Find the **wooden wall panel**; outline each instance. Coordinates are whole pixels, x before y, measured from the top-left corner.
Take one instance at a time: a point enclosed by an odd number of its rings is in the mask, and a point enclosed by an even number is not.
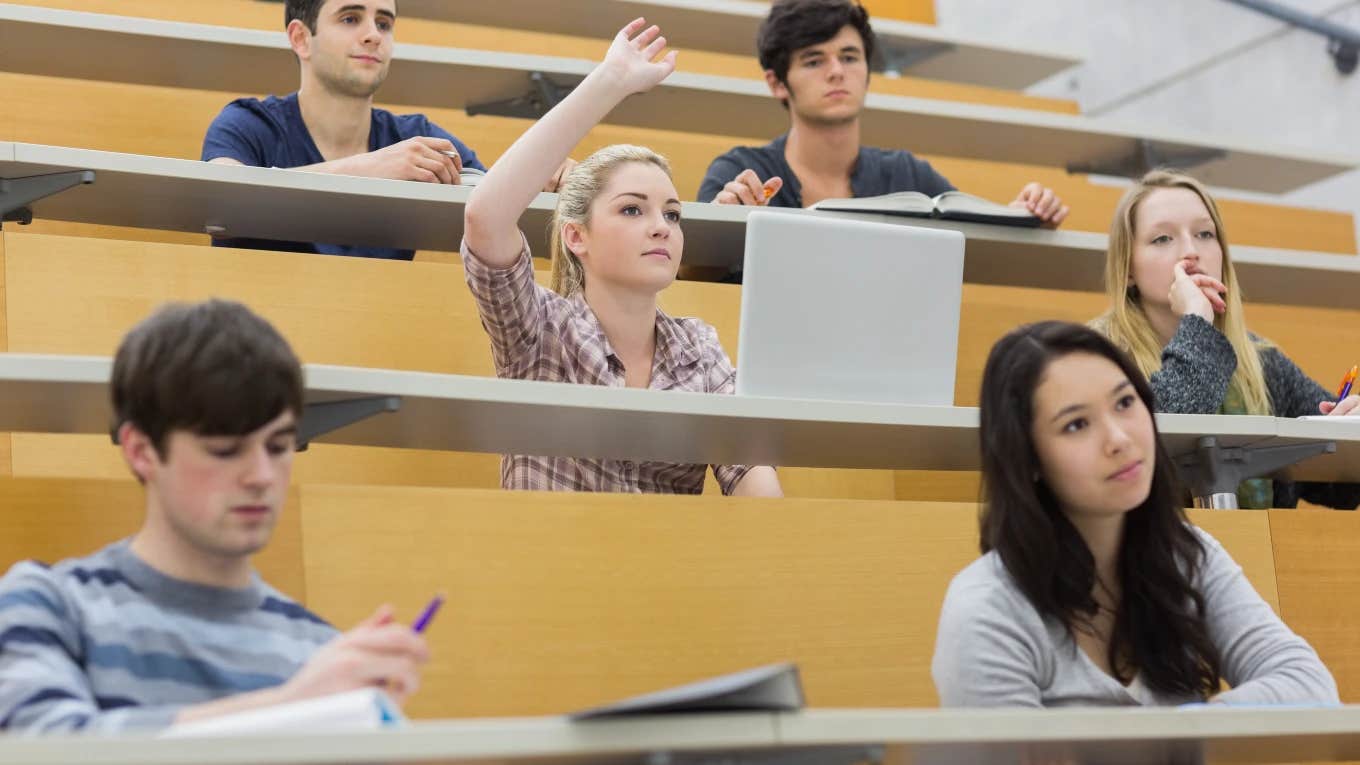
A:
[[[0,478],[0,557],[0,572],[19,560],[34,559],[50,563],[63,558],[84,556],[107,544],[135,533],[141,525],[144,511],[144,493],[126,471],[120,480],[51,480],[16,478]],[[305,601],[306,589],[303,577],[301,524],[297,489],[292,489],[269,546],[254,560],[261,576],[289,596]]]
[[[8,351],[8,341],[6,295],[6,285],[5,234],[0,233],[0,352]],[[0,433],[0,477],[12,475],[11,446],[11,436],[7,433]]]
[[[345,629],[387,601],[408,621],[435,591],[446,592],[450,601],[428,634],[434,658],[408,711],[419,718],[554,713],[764,662],[791,660],[800,664],[811,704],[822,706],[930,706],[936,702],[929,671],[939,610],[948,581],[978,555],[975,504],[797,500],[755,500],[307,485],[292,490],[279,529],[256,563],[264,578]],[[1360,584],[1346,540],[1358,538],[1338,514],[1296,514],[1297,527],[1281,532],[1277,514],[1197,511],[1190,516],[1224,543],[1258,591],[1337,668],[1337,655],[1354,655],[1354,627],[1336,603],[1346,601]],[[135,531],[141,521],[142,491],[130,480],[47,480],[0,478],[0,568],[29,557],[48,561],[81,555]]]
[[[875,16],[926,24],[936,24],[935,4],[933,0],[862,0],[864,6]]]
[[[793,659],[800,664],[810,703],[817,706],[929,706],[937,703],[929,673],[939,607],[952,576],[978,555],[974,504],[737,500],[668,497],[648,499],[644,509],[635,497],[306,486],[302,488],[305,559],[311,606],[343,626],[359,621],[381,602],[393,602],[401,618],[408,620],[434,591],[448,592],[450,602],[428,634],[434,657],[409,711],[420,717],[555,713],[759,663]],[[1193,515],[1226,544],[1268,601],[1276,602],[1269,529],[1265,514]]]
[[[1071,175],[1058,168],[930,155],[927,159],[959,188],[986,198],[1007,202],[1014,198],[1026,180],[1036,180],[1051,188],[1073,208],[1063,229],[1108,233],[1115,209],[1125,189],[1090,182],[1086,175]],[[1231,243],[1283,249],[1355,254],[1357,249],[1354,221],[1350,212],[1304,208],[1292,208],[1281,205],[1223,198],[1217,200]]]
[[[646,500],[620,496],[341,488],[303,487],[305,556],[312,607],[342,625],[354,624],[380,602],[391,601],[408,620],[434,591],[448,592],[449,602],[428,635],[435,656],[409,712],[417,716],[510,715],[560,712],[717,673],[779,660],[799,661],[811,704],[822,706],[903,706],[935,703],[928,672],[935,620],[947,581],[975,554],[971,508],[875,502],[763,501],[665,497]]]
[[[599,60],[607,49],[608,40],[427,20],[408,16],[399,20],[396,40],[405,43]],[[176,2],[172,0],[25,0],[22,4],[120,15],[279,31],[283,30],[282,6],[250,0],[215,0],[210,4]],[[910,77],[894,78],[873,77],[869,83],[872,92],[1076,114],[1079,108],[1075,101],[1030,95],[1017,91]],[[725,54],[702,50],[703,40],[671,39],[671,43],[681,52],[680,69],[687,72],[754,79],[762,79],[753,41],[749,54]],[[883,15],[888,18],[904,18],[908,4],[930,5],[930,0],[890,0],[879,4],[889,8]],[[620,28],[631,19],[619,17]],[[399,57],[393,66],[401,66]]]
[[[12,127],[0,139],[190,159],[199,158],[203,134],[215,116],[237,94],[0,73],[0,89],[13,109]],[[1065,228],[1105,233],[1121,191],[1054,168],[927,156],[956,185],[975,194],[1005,202],[1011,200],[1026,182],[1037,179],[1054,188],[1074,209]],[[1221,206],[1233,243],[1344,253],[1356,252],[1354,228],[1350,214],[1225,200]],[[572,152],[578,159],[603,146],[623,142],[648,145],[670,158],[681,198],[694,198],[710,160],[734,146],[764,144],[771,136],[699,134],[600,125]],[[526,120],[485,116],[470,118],[460,110],[425,109],[431,119],[451,130],[475,149],[488,164],[500,156],[530,123]],[[201,234],[71,226],[65,223],[39,222],[31,229],[36,233],[53,233],[187,243],[205,243]],[[421,259],[454,262],[448,254],[428,254]]]
[[[1268,514],[1270,520],[1282,615],[1292,628],[1310,642],[1338,681],[1342,703],[1360,703],[1360,611],[1356,607],[1360,590],[1360,514],[1343,512],[1308,510],[1271,510]]]

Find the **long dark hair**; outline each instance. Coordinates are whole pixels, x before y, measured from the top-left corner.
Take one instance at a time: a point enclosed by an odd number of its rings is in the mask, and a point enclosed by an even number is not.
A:
[[[1042,478],[1042,467],[1032,440],[1033,396],[1051,361],[1075,352],[1108,358],[1125,373],[1150,413],[1155,411],[1153,391],[1135,364],[1100,334],[1085,326],[1055,321],[1022,326],[996,342],[986,363],[980,395],[980,434],[985,501],[980,520],[982,553],[995,550],[1009,573],[1041,615],[1060,620],[1070,631],[1098,613],[1093,591],[1096,576],[1093,555]],[[1174,467],[1157,433],[1154,417],[1155,465],[1148,499],[1127,513],[1117,568],[1122,588],[1109,647],[1109,663],[1116,677],[1127,685],[1135,668],[1150,688],[1169,694],[1211,696],[1219,690],[1221,660],[1207,630],[1204,598],[1193,586],[1206,554],[1182,509]]]

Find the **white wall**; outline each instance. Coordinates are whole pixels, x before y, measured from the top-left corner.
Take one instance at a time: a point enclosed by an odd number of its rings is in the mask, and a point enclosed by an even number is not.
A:
[[[1034,86],[1032,93],[1078,100],[1085,114],[1172,128],[1360,157],[1360,71],[1348,76],[1339,74],[1326,50],[1327,39],[1221,0],[936,0],[939,26],[987,39],[1042,49],[1047,42],[1085,54],[1085,64]],[[1290,204],[1346,210],[1360,218],[1360,170],[1282,196]],[[1360,0],[1280,0],[1291,7],[1360,30]],[[1223,190],[1222,195],[1260,199],[1258,195]]]

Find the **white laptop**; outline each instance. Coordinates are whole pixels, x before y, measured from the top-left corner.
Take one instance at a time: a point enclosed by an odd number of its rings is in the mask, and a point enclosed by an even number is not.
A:
[[[746,234],[736,388],[737,395],[946,406],[953,406],[964,256],[964,236],[959,232],[844,219],[831,216],[761,210],[750,213]]]

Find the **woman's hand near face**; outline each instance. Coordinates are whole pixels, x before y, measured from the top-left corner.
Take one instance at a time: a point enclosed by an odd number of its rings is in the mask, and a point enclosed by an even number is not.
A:
[[[1196,315],[1213,324],[1215,313],[1223,313],[1227,310],[1224,298],[1228,289],[1218,280],[1203,273],[1189,274],[1186,269],[1185,261],[1178,261],[1174,267],[1174,275],[1169,295],[1169,302],[1174,313],[1179,316]]]

